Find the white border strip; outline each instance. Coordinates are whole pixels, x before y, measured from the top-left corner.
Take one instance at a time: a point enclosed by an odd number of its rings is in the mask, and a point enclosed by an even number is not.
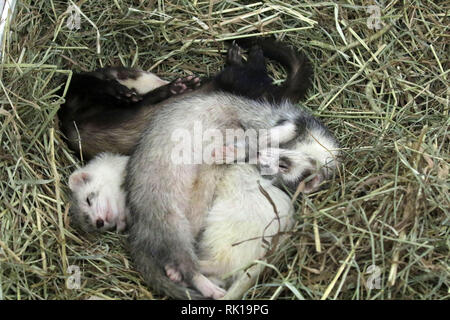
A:
[[[2,58],[3,49],[4,47],[3,43],[5,36],[6,24],[8,21],[8,16],[9,18],[9,23],[11,23],[11,19],[13,15],[16,3],[16,0],[6,0],[2,1],[0,0],[2,2],[3,10],[1,11],[0,26],[0,58]]]

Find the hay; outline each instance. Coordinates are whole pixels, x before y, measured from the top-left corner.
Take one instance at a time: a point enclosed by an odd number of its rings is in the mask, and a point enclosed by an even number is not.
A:
[[[249,292],[246,298],[313,299],[445,299],[449,298],[449,139],[449,109],[448,2],[411,1],[408,5],[399,0],[386,1],[382,7],[380,29],[368,29],[368,2],[361,6],[349,1],[336,5],[330,2],[290,1],[239,2],[235,1],[137,1],[119,0],[102,2],[83,0],[77,2],[82,11],[81,30],[68,29],[68,1],[20,1],[4,45],[3,63],[0,68],[0,191],[0,299],[80,299],[99,298],[112,299],[153,298],[153,294],[133,268],[126,251],[124,237],[112,233],[99,237],[87,237],[79,234],[67,224],[67,179],[78,163],[62,142],[55,115],[63,99],[55,94],[64,85],[70,70],[89,70],[108,65],[119,64],[151,70],[167,80],[183,74],[211,75],[223,66],[224,40],[261,34],[273,34],[297,47],[303,47],[313,63],[315,71],[314,86],[304,104],[330,127],[342,144],[344,165],[338,178],[325,190],[315,195],[302,198],[296,214],[297,224],[289,245],[278,251],[282,265]],[[283,72],[274,64],[269,68],[278,82],[283,78]],[[80,289],[72,289],[77,283],[77,270],[80,270]],[[372,280],[379,275],[379,283]]]

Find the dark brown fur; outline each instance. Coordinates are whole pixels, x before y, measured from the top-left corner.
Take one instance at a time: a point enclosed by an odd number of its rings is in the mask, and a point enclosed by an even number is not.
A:
[[[196,88],[199,84],[198,78],[190,77],[179,79],[155,89],[141,96],[135,91],[119,83],[115,77],[111,76],[111,72],[115,72],[119,80],[132,79],[137,79],[142,71],[121,67],[113,67],[73,75],[66,97],[66,102],[59,108],[58,115],[61,122],[61,128],[67,140],[68,146],[78,154],[82,154],[84,159],[90,159],[100,152],[111,152],[129,155],[136,144],[154,110],[159,103],[173,96]]]

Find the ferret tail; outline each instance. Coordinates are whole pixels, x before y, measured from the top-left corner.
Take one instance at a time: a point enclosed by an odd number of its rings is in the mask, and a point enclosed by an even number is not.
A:
[[[266,37],[262,38],[237,40],[237,44],[245,48],[250,48],[251,45],[259,45],[261,48],[265,57],[279,62],[287,71],[287,78],[282,85],[275,88],[272,94],[275,100],[280,101],[286,99],[296,102],[304,97],[307,91],[312,85],[313,68],[307,57],[302,53],[283,42],[279,41],[272,37]]]
[[[207,299],[202,294],[195,290],[187,287],[182,284],[171,281],[166,275],[163,269],[155,260],[142,250],[137,251],[131,250],[137,269],[143,277],[148,286],[160,294],[166,295],[172,299],[187,300],[203,300]]]

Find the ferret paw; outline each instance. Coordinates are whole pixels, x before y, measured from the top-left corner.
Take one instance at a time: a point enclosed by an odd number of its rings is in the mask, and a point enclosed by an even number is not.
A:
[[[200,87],[201,83],[200,78],[192,76],[189,76],[184,78],[180,78],[174,81],[170,84],[170,90],[172,94],[177,95],[182,94],[182,93],[191,91],[199,87]]]
[[[111,80],[106,92],[118,100],[120,100],[126,103],[134,103],[138,102],[142,100],[142,96],[137,93],[134,89],[131,89],[121,84],[117,81],[115,80]]]
[[[220,299],[225,296],[226,292],[226,291],[215,284],[209,279],[203,275],[201,274],[196,274],[193,279],[193,283],[196,288],[203,296],[207,298]]]
[[[227,56],[226,63],[232,65],[240,65],[243,63],[242,60],[242,50],[234,41],[227,53]]]
[[[165,268],[166,274],[171,281],[176,282],[181,282],[182,278],[182,274],[177,270],[175,268],[168,265],[166,265]]]

